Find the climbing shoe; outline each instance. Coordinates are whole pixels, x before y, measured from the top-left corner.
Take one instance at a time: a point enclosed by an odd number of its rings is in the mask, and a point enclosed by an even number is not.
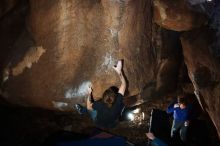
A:
[[[75,108],[78,112],[79,114],[83,114],[84,112],[83,111],[83,107],[79,104],[75,104]]]

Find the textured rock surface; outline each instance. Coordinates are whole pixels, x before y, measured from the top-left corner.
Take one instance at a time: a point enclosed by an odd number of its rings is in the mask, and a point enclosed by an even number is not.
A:
[[[154,25],[153,30],[153,46],[154,50],[150,53],[154,54],[155,58],[154,59],[155,65],[153,69],[155,77],[154,78],[151,82],[148,82],[144,88],[142,93],[144,101],[149,100],[146,98],[156,98],[160,97],[165,96],[170,93],[171,93],[177,89],[177,83],[180,65],[182,57],[181,56],[181,45],[179,39],[178,41],[179,35],[177,32],[170,31],[162,28],[160,28],[156,25]]]
[[[202,29],[201,29],[190,32],[184,34],[181,39],[182,43],[184,56],[186,65],[187,65],[189,76],[194,86],[195,92],[200,103],[204,110],[206,110],[210,116],[214,124],[218,131],[219,137],[220,135],[220,118],[219,114],[220,110],[219,103],[220,105],[220,66],[219,61],[220,63],[220,58],[214,54],[211,52],[213,52],[213,48],[211,47],[214,39],[214,33],[210,30],[204,28]]]
[[[112,68],[118,59],[124,59],[125,64],[124,69],[128,82],[128,96],[139,94],[141,91],[145,99],[152,97],[162,96],[175,90],[181,57],[180,47],[178,43],[178,34],[170,31],[161,29],[155,25],[152,26],[151,1],[139,0],[115,1],[109,1],[105,0],[99,1],[95,0],[75,1],[61,1],[57,0],[53,1],[33,0],[30,3],[30,12],[26,20],[27,24],[20,28],[20,32],[12,47],[14,50],[10,52],[4,64],[2,89],[1,94],[10,101],[22,104],[64,110],[71,109],[74,103],[79,102],[83,103],[86,96],[87,87],[92,84],[95,98],[101,97],[103,91],[108,87],[112,85],[119,85],[119,79]],[[155,37],[152,46],[152,33]]]
[[[205,17],[189,8],[185,0],[176,0],[175,2],[171,1],[163,0],[155,0],[153,1],[154,7],[154,21],[159,25],[162,27],[172,30],[179,31],[185,31],[190,30],[194,28],[199,27],[205,23],[206,22],[206,18]]]
[[[136,96],[132,97],[126,98],[125,103],[129,105],[135,104],[139,104],[151,100],[155,100],[159,98],[162,98],[172,96],[176,94],[176,90],[178,90],[178,86],[179,74],[182,62],[182,56],[181,43],[179,39],[179,33],[158,27],[157,25],[153,25],[152,32],[153,38],[152,42],[152,46],[153,50],[150,53],[154,56],[153,60],[147,60],[149,61],[153,63],[154,63],[154,67],[150,68],[154,73],[154,75],[152,79],[151,79],[149,83],[148,81],[142,90],[142,92]]]
[[[5,64],[4,73],[4,88],[3,94],[8,97],[8,100],[22,104],[39,106],[44,107],[64,109],[71,108],[74,102],[83,102],[88,85],[93,84],[94,94],[95,97],[100,97],[103,91],[111,85],[119,85],[119,79],[112,68],[118,59],[124,59],[125,63],[124,70],[129,82],[129,95],[133,95],[139,93],[145,85],[148,82],[154,78],[154,74],[152,70],[154,64],[150,46],[151,36],[151,8],[150,1],[141,0],[113,1],[101,0],[103,1],[92,0],[58,1],[32,0],[30,3],[30,13],[27,18],[26,28],[20,28],[20,35],[16,40],[12,47],[14,50]],[[43,52],[33,51],[33,48],[42,48]]]
[[[13,9],[15,5],[16,5],[18,1],[16,0],[1,0],[0,3],[0,18],[6,14],[12,9]]]
[[[27,2],[26,0],[22,0],[18,3],[15,2],[17,1],[13,1],[9,0],[11,1],[1,1],[0,9],[2,10],[2,15],[3,15],[0,20],[0,42],[1,46],[0,61],[0,71],[2,75],[3,73],[3,67],[7,69],[9,56],[14,49],[14,45],[15,41],[19,38],[22,32],[25,28],[25,17],[27,13]],[[2,77],[0,80],[1,81],[2,81]]]

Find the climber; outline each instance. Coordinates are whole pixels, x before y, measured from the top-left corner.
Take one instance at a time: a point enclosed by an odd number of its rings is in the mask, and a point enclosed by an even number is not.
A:
[[[121,81],[121,84],[117,92],[113,86],[109,88],[104,92],[101,100],[95,101],[93,100],[92,93],[92,87],[89,87],[88,93],[89,95],[87,99],[87,106],[86,108],[80,105],[81,104],[76,104],[75,107],[80,114],[87,113],[89,113],[92,119],[97,126],[101,128],[111,128],[115,127],[117,123],[122,111],[124,107],[123,101],[123,97],[125,93],[126,87],[126,82],[122,68],[123,67],[123,63],[122,60],[119,60],[116,66],[113,67],[113,68],[119,76]]]

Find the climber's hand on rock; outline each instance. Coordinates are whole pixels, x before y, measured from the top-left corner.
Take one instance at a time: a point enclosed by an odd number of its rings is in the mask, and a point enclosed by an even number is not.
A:
[[[122,68],[122,60],[119,60],[117,64],[118,65],[113,66],[113,69],[119,74],[121,74]]]

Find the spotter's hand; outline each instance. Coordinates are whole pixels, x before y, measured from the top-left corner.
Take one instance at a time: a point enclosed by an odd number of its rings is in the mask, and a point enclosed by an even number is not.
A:
[[[179,104],[174,104],[174,108],[176,108],[180,107]]]

